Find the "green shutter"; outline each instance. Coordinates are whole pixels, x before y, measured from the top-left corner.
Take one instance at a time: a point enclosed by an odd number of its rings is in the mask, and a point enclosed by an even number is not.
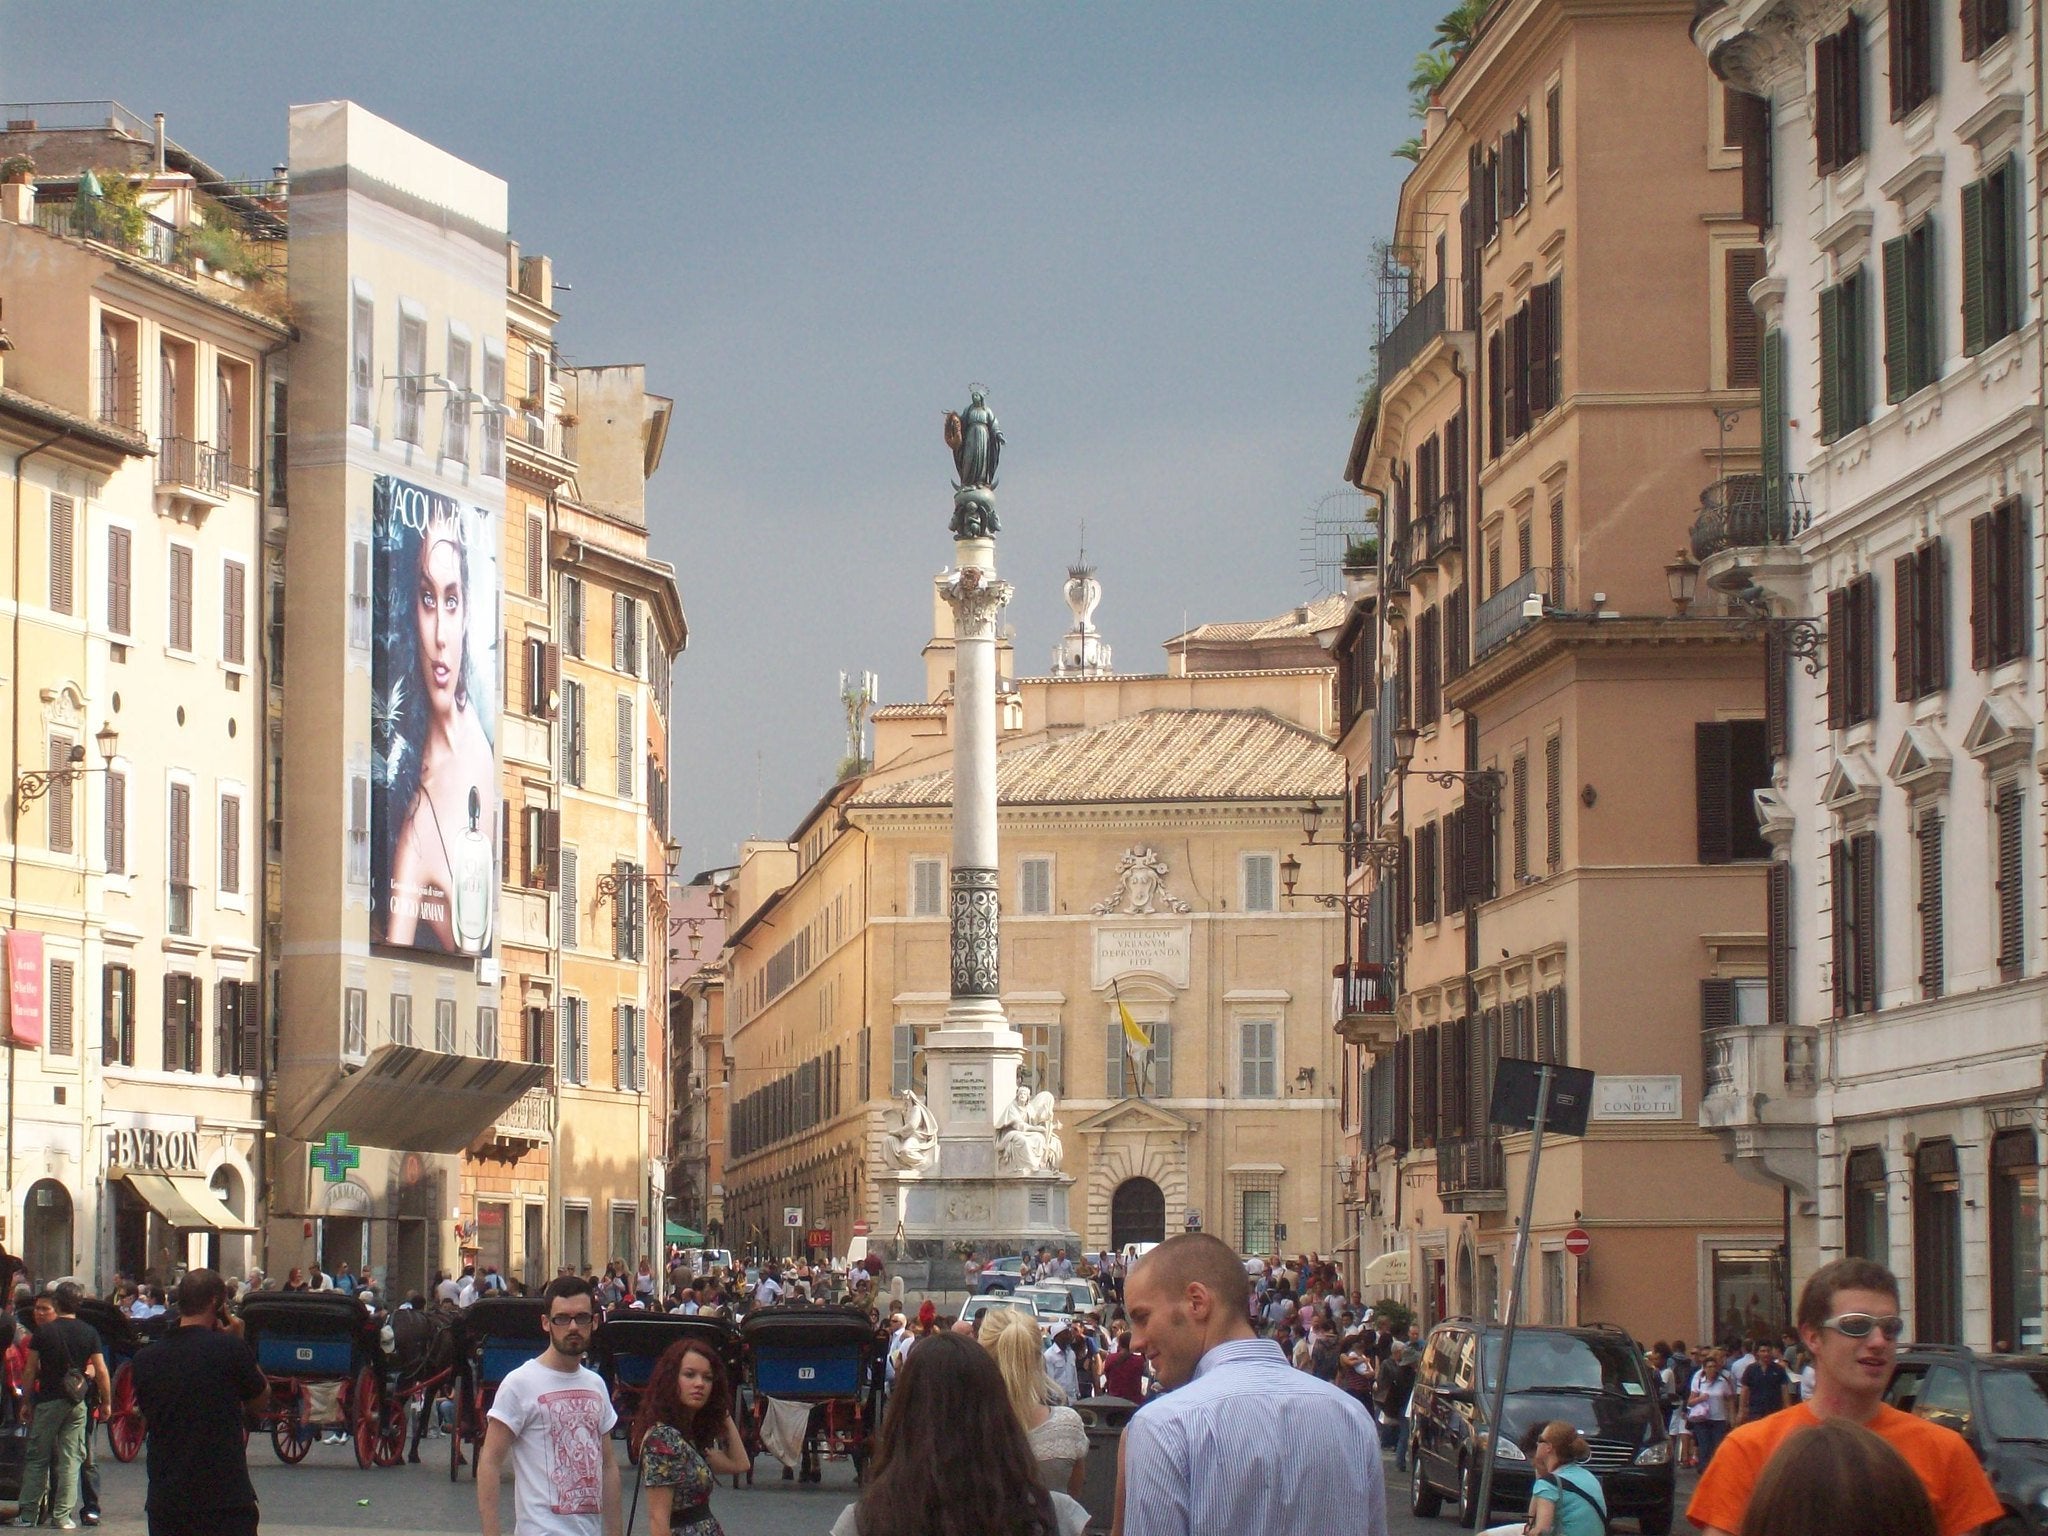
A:
[[[1842,375],[1844,362],[1841,333],[1842,288],[1838,285],[1821,290],[1819,309],[1819,350],[1821,437],[1822,442],[1834,442],[1842,433]]]
[[[1785,471],[1786,425],[1784,403],[1784,339],[1781,331],[1773,327],[1763,337],[1759,373],[1765,522],[1775,541],[1782,541],[1788,531],[1785,526]]]
[[[1987,343],[1986,290],[1987,258],[2004,254],[1987,252],[1985,236],[1985,181],[1964,184],[1962,191],[1962,305],[1965,353],[1971,356],[1981,352]]]
[[[1907,358],[1907,320],[1906,239],[1902,237],[1886,242],[1882,248],[1885,346],[1884,361],[1888,401],[1895,403],[1904,399],[1910,391]]]
[[[1843,354],[1842,384],[1839,402],[1844,432],[1865,425],[1870,416],[1870,387],[1868,274],[1860,265],[1843,280],[1839,335]]]
[[[1936,305],[1935,260],[1937,248],[1935,220],[1930,215],[1906,236],[1906,296],[1908,311],[1907,352],[1909,393],[1935,381],[1940,371],[1940,317]]]
[[[2008,158],[1999,176],[2000,188],[2006,203],[2004,222],[2005,249],[1995,255],[2006,267],[2004,334],[2009,334],[2025,323],[2027,276],[2025,251],[2026,225],[2023,172],[2016,154]]]

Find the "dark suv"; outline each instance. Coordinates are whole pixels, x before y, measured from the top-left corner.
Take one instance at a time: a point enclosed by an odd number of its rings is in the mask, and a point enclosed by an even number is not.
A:
[[[1981,1354],[1959,1346],[1915,1345],[1901,1349],[1885,1400],[1899,1409],[1956,1431],[1971,1444],[2005,1507],[2006,1517],[1988,1528],[1996,1536],[2041,1536],[2048,1531],[2048,1356]]]
[[[1518,1327],[1497,1443],[1490,1518],[1526,1511],[1534,1476],[1524,1446],[1541,1424],[1560,1419],[1578,1428],[1592,1446],[1589,1468],[1599,1476],[1612,1517],[1634,1517],[1648,1536],[1664,1536],[1673,1522],[1675,1468],[1654,1378],[1633,1338],[1619,1329],[1597,1327]],[[1457,1317],[1432,1329],[1414,1389],[1411,1509],[1419,1518],[1435,1516],[1446,1499],[1455,1501],[1461,1524],[1476,1523],[1483,1449],[1496,1439],[1487,1423],[1503,1331],[1495,1324]]]

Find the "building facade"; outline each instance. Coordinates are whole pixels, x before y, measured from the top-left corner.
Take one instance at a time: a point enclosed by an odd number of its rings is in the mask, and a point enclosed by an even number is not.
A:
[[[1530,1136],[1491,1123],[1491,1087],[1501,1057],[1565,1064],[1596,1074],[1589,1134],[1545,1151],[1519,1315],[1535,1322],[1606,1318],[1645,1336],[1700,1337],[1783,1321],[1786,1288],[1778,1198],[1728,1169],[1700,1126],[1702,1000],[1764,970],[1764,843],[1734,815],[1763,781],[1760,634],[1716,614],[1692,613],[1671,568],[1696,508],[1736,495],[1756,466],[1756,324],[1745,297],[1758,258],[1720,89],[1689,44],[1690,4],[1615,7],[1553,0],[1496,4],[1430,108],[1421,159],[1403,189],[1390,261],[1409,303],[1380,344],[1378,393],[1355,442],[1347,476],[1385,508],[1377,645],[1348,631],[1344,693],[1353,813],[1377,851],[1354,845],[1354,867],[1385,871],[1351,952],[1365,957],[1359,1009],[1339,1019],[1375,1056],[1357,1087],[1360,1130],[1353,1176],[1365,1260],[1388,1254],[1425,1319],[1506,1307],[1515,1235],[1508,1213],[1528,1177]],[[1391,1027],[1375,988],[1388,967],[1399,980]],[[1591,1235],[1592,1254],[1574,1263],[1563,1246],[1574,1225]]]
[[[1708,1035],[1710,1091],[1700,1110],[1738,1160],[1789,1191],[1799,1266],[1849,1253],[1879,1260],[1896,1272],[1916,1339],[2032,1350],[2043,1346],[2041,1189],[2044,926],[2042,865],[2041,306],[2038,206],[2040,8],[2028,3],[1803,5],[1756,2],[1705,9],[1694,40],[1744,107],[1751,206],[1768,258],[1753,290],[1762,319],[1764,446],[1758,515],[1696,530],[1703,584],[1766,602],[1816,657],[1774,651],[1769,671],[1772,783],[1756,800],[1773,855],[1768,980],[1752,983]]]

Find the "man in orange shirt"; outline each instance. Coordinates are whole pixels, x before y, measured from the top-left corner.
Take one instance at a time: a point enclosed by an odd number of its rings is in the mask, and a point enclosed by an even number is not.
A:
[[[1901,1455],[1923,1482],[1943,1536],[1962,1536],[2003,1519],[2004,1510],[1969,1445],[1957,1433],[1883,1404],[1882,1396],[1892,1374],[1898,1336],[1903,1330],[1896,1279],[1883,1266],[1861,1259],[1841,1259],[1824,1266],[1805,1284],[1795,1322],[1817,1368],[1813,1397],[1736,1429],[1725,1438],[1699,1482],[1687,1512],[1688,1519],[1710,1536],[1727,1536],[1740,1530],[1748,1502],[1767,1461],[1787,1438],[1826,1419],[1845,1419],[1870,1429]]]

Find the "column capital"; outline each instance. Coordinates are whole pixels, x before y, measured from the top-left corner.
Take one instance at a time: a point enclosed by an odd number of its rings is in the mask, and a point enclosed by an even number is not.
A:
[[[954,611],[956,637],[979,637],[992,634],[997,617],[1013,595],[1013,585],[995,577],[992,572],[978,567],[968,566],[948,573],[939,580],[940,592]]]

